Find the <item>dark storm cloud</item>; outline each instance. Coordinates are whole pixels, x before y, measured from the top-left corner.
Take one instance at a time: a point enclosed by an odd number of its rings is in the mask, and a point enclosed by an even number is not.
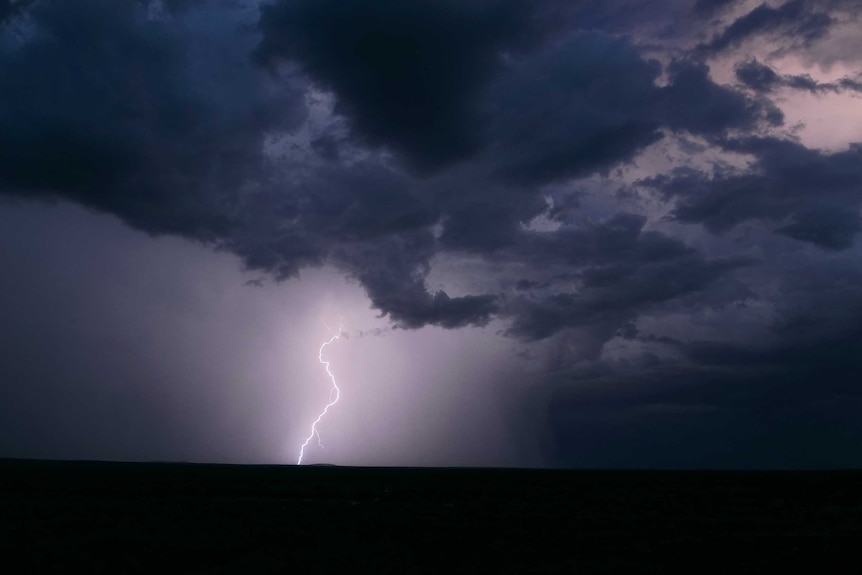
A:
[[[577,227],[563,227],[554,233],[523,233],[517,246],[512,249],[510,257],[514,259],[525,259],[544,266],[553,264],[576,265],[594,265],[609,262],[634,264],[640,262],[658,261],[685,255],[690,255],[694,252],[683,243],[656,232],[644,231],[645,217],[637,214],[621,213],[598,223],[592,223]]]
[[[764,3],[737,19],[709,42],[701,45],[699,49],[704,54],[715,54],[736,47],[746,40],[765,35],[776,37],[781,36],[792,43],[801,41],[805,46],[825,37],[836,20],[821,9],[817,2],[810,2],[806,0],[791,0],[776,7]]]
[[[697,0],[694,5],[693,12],[700,17],[710,17],[723,10],[739,0]]]
[[[336,110],[346,115],[354,126],[380,122],[385,131],[394,119],[378,112],[392,108],[382,100],[367,101],[360,108],[342,107],[341,102],[371,94],[389,100],[400,90],[412,107],[396,111],[398,130],[434,120],[434,126],[390,134],[386,143],[417,160],[418,148],[401,137],[435,147],[439,141],[435,129],[451,130],[415,103],[433,97],[470,114],[470,122],[452,127],[479,126],[484,139],[473,152],[472,166],[443,171],[420,186],[404,176],[393,186],[389,169],[371,170],[361,182],[336,175],[356,170],[333,167],[317,172],[320,181],[296,203],[294,234],[284,248],[305,243],[321,254],[338,253],[336,260],[365,286],[374,305],[402,326],[483,324],[500,306],[497,293],[469,296],[463,300],[429,292],[423,286],[430,260],[438,250],[467,251],[489,256],[521,243],[521,224],[540,214],[546,206],[537,185],[609,170],[663,137],[660,128],[718,138],[730,130],[752,130],[782,121],[773,107],[710,81],[706,66],[682,59],[671,63],[668,86],[655,85],[662,69],[657,62],[646,60],[630,41],[600,32],[552,33],[554,41],[510,52],[501,60],[493,60],[493,78],[484,72],[456,86],[447,70],[435,90],[449,90],[443,96],[425,87],[442,64],[424,65],[430,54],[457,67],[473,62],[456,63],[448,48],[433,51],[431,35],[440,34],[433,18],[413,51],[399,50],[395,64],[382,57],[360,66],[354,53],[367,41],[358,27],[367,25],[357,14],[349,26],[333,13],[301,3],[279,3],[262,17],[266,36],[260,54],[297,59],[312,77],[322,74],[337,98]],[[540,339],[576,323],[583,317],[575,310],[549,328],[529,318],[533,304],[506,307],[504,316],[524,319],[510,333],[526,339]],[[415,8],[394,9],[385,4],[369,12],[370,30],[383,41],[406,42],[403,29],[384,34],[381,21],[392,27],[403,20],[408,31],[417,26]],[[612,333],[644,304],[622,295],[604,302],[606,320],[584,320],[597,331]],[[429,241],[427,249],[404,252],[399,242],[382,240],[393,233],[418,233],[437,221],[443,226],[438,242]],[[336,26],[303,39],[298,36],[281,40],[288,12],[298,18],[293,27],[314,15],[314,25]],[[499,28],[495,15],[442,5],[437,18],[464,19],[467,27],[479,16],[489,19],[488,30]],[[250,253],[235,249],[264,269],[281,259],[251,256],[272,246],[264,241]],[[645,302],[667,301],[693,288],[646,296]],[[632,262],[625,276],[634,283],[641,262]],[[414,73],[397,75],[407,65],[422,69],[421,83]],[[483,54],[494,43],[460,48]],[[379,267],[391,257],[402,263]],[[335,153],[330,144],[326,153],[330,162]],[[593,300],[584,299],[576,305],[587,306]],[[345,227],[348,212],[354,220]],[[638,219],[637,236],[644,221]],[[616,301],[620,313],[610,309]]]
[[[4,192],[30,198],[64,198],[117,215],[132,225],[152,233],[169,232],[208,239],[224,233],[231,224],[238,190],[258,165],[263,129],[294,126],[303,118],[304,104],[299,91],[265,78],[250,65],[242,45],[250,46],[254,39],[239,33],[239,23],[228,9],[185,21],[148,18],[145,3],[45,0],[35,4],[29,14],[25,41],[0,47],[0,184]],[[233,43],[221,43],[223,33],[236,34]]]
[[[442,222],[444,227],[439,242],[442,249],[472,251],[483,253],[488,253],[514,242],[519,232],[519,222],[526,213],[501,193],[499,203],[490,204],[481,198],[476,198],[458,203],[448,209]],[[535,213],[540,213],[542,206],[536,205]]]
[[[858,467],[861,463],[855,446],[862,432],[856,413],[862,405],[857,383],[860,337],[848,334],[803,346],[780,345],[755,351],[749,346],[721,345],[692,348],[687,362],[632,362],[628,365],[603,364],[571,375],[571,380],[550,399],[549,423],[554,459],[563,465],[586,467],[769,468],[811,468]],[[579,387],[596,391],[579,391]]]
[[[32,4],[34,0],[0,0],[0,26],[2,26],[13,20],[18,15],[30,4]]]
[[[783,124],[783,113],[768,102],[752,100],[730,88],[717,85],[709,79],[709,68],[703,64],[685,60],[680,60],[671,63],[668,69],[671,82],[664,90],[664,103],[667,124],[673,128],[705,136],[717,136],[729,129],[743,130],[747,132],[755,131],[760,123],[776,126]]]
[[[747,86],[759,92],[767,92],[786,84],[785,78],[779,75],[771,68],[760,63],[755,60],[751,60],[740,64],[736,68],[735,73],[737,78]]]
[[[661,71],[658,63],[644,60],[635,48],[626,40],[598,32],[574,33],[563,42],[512,63],[495,86],[488,111],[492,149],[502,177],[521,183],[540,183],[568,177],[587,175],[597,170],[605,169],[631,157],[637,152],[660,138],[658,118],[655,109],[660,94],[653,83]]]
[[[780,75],[768,66],[753,59],[740,63],[735,70],[736,77],[748,87],[758,92],[767,93],[783,87],[801,90],[813,93],[840,93],[846,91],[862,92],[862,81],[847,77],[831,82],[818,82],[808,75]]]
[[[493,295],[480,295],[451,298],[445,291],[429,292],[424,283],[430,269],[430,260],[435,252],[434,238],[430,232],[418,231],[379,239],[375,241],[348,245],[338,250],[335,256],[341,267],[349,271],[365,288],[373,306],[389,316],[396,326],[409,329],[430,325],[454,328],[470,325],[484,326],[498,310],[497,296]]]
[[[181,13],[191,8],[202,4],[202,0],[161,0],[160,5],[169,12],[174,14]],[[152,4],[152,0],[137,0],[143,4]],[[203,0],[205,3],[207,0]]]
[[[323,160],[335,162],[335,161],[339,160],[341,152],[340,149],[340,142],[338,137],[331,133],[325,133],[311,141],[311,147]]]
[[[657,62],[648,60],[626,39],[597,32],[582,32],[526,58],[515,60],[495,87],[488,106],[490,148],[502,177],[521,184],[533,184],[592,174],[630,160],[639,152],[662,137],[661,127],[711,137],[719,136],[729,130],[753,131],[764,125],[779,125],[784,121],[781,112],[768,101],[751,99],[732,88],[718,85],[709,78],[709,68],[703,64],[683,59],[672,61],[667,70],[669,83],[661,88],[655,84],[662,69]]]
[[[654,84],[661,71],[657,62],[645,60],[630,41],[600,32],[561,32],[548,23],[548,3],[527,4],[519,1],[414,3],[350,1],[337,3],[285,0],[263,8],[261,22],[264,38],[257,52],[262,63],[296,62],[307,76],[336,95],[336,111],[348,118],[354,136],[363,143],[394,149],[419,171],[433,170],[477,155],[482,149],[490,148],[504,175],[522,182],[535,182],[590,173],[629,158],[658,138],[661,124],[697,132],[750,126],[759,105],[710,81],[704,68],[680,62],[673,66],[674,86],[660,91]]]
[[[265,37],[258,50],[258,59],[269,64],[281,59],[295,61],[321,87],[337,93],[337,111],[349,118],[354,135],[364,142],[376,146],[387,145],[402,153],[411,164],[421,169],[433,169],[469,157],[480,147],[481,137],[476,118],[480,90],[498,67],[500,52],[520,46],[531,36],[529,3],[520,0],[417,2],[406,3],[395,0],[284,0],[262,7],[260,26]]]
[[[339,152],[334,136],[319,138],[312,144],[333,166],[319,169],[303,167],[286,179],[269,171],[263,160],[263,140],[268,132],[296,128],[305,116],[304,86],[254,66],[249,57],[258,39],[247,31],[242,6],[224,8],[205,2],[170,2],[153,18],[148,3],[85,0],[75,3],[45,0],[29,11],[28,33],[22,42],[3,44],[0,68],[4,89],[0,97],[0,181],[4,193],[25,198],[65,198],[117,216],[148,233],[171,233],[207,240],[242,257],[247,267],[267,271],[282,279],[296,276],[302,267],[321,265],[342,244],[370,242],[385,252],[390,244],[374,239],[433,225],[440,209],[415,193],[414,186],[399,173],[371,162],[347,167],[334,164]],[[427,266],[431,253],[410,253],[411,264],[385,271],[386,282],[372,263],[394,254],[367,259],[368,271],[345,265],[365,285],[375,304],[402,326],[418,327],[427,323],[451,327],[488,321],[494,297],[458,298],[426,291],[415,270]],[[446,23],[461,22],[463,50],[476,52],[472,60],[452,51],[432,52],[448,29],[435,29],[413,55],[438,58],[438,67],[416,72],[411,78],[438,86],[464,78],[466,85],[449,85],[449,101],[458,108],[469,96],[473,67],[451,73],[446,62],[463,61],[475,68],[488,59],[507,33],[517,36],[515,12],[506,11],[498,30],[473,39],[477,24],[498,18],[497,12],[454,6],[440,14],[426,6],[418,18],[399,7],[370,9],[371,25],[404,15],[413,32],[435,13]],[[403,69],[384,59],[376,79],[388,86]],[[405,114],[424,88],[415,86],[402,95]],[[435,147],[433,134],[424,128],[412,136]],[[348,55],[338,50],[330,63]],[[402,35],[396,43],[412,40]],[[461,130],[448,119],[451,130]]]
[[[450,328],[486,324],[497,309],[495,295],[451,297],[444,291],[429,292],[424,283],[438,246],[428,228],[439,218],[439,212],[405,175],[373,162],[359,162],[350,166],[325,166],[293,184],[286,184],[252,195],[245,204],[235,232],[219,245],[223,248],[241,256],[247,268],[270,272],[280,280],[298,276],[303,267],[332,263],[362,283],[373,306],[392,320],[399,327],[413,329],[429,324]]]
[[[642,185],[656,190],[668,198],[676,198],[678,202],[672,214],[679,221],[704,224],[712,232],[726,231],[745,221],[758,220],[776,223],[790,218],[790,224],[779,227],[776,231],[796,239],[813,243],[825,249],[839,250],[848,248],[859,229],[859,209],[862,204],[862,147],[853,144],[847,151],[831,153],[808,149],[797,143],[769,138],[755,138],[725,142],[728,150],[755,155],[756,161],[751,174],[719,173],[712,176],[696,170],[678,170],[674,175],[663,175],[641,181]]]
[[[595,341],[602,344],[622,331],[631,331],[631,321],[654,306],[683,298],[713,285],[733,269],[752,263],[741,258],[711,260],[679,241],[658,232],[642,230],[646,218],[631,214],[619,214],[604,222],[573,230],[565,230],[552,235],[530,234],[516,250],[509,254],[519,261],[529,261],[541,270],[569,271],[575,292],[519,296],[510,301],[504,313],[512,316],[511,335],[528,340],[547,338],[563,329],[576,327],[588,331]]]
[[[567,369],[565,379],[557,381],[548,400],[553,448],[559,461],[578,466],[771,467],[808,467],[857,466],[861,463],[853,446],[862,433],[855,413],[862,404],[858,382],[862,336],[859,327],[862,312],[858,260],[848,259],[830,263],[805,261],[787,265],[783,299],[768,330],[754,337],[683,342],[646,333],[638,339],[681,354],[674,359],[659,360],[651,353],[618,361],[603,360]],[[601,437],[602,449],[595,449],[590,438]]]
[[[338,166],[322,170],[290,191],[300,196],[299,223],[312,233],[322,236],[335,244],[345,242],[372,239],[378,236],[396,234],[429,226],[435,222],[437,215],[434,210],[413,188],[412,182],[403,175],[374,163],[359,162],[351,166]]]
[[[241,255],[248,268],[271,272],[281,279],[296,276],[302,267],[321,265],[329,254],[343,244],[372,242],[388,235],[408,234],[433,224],[437,217],[435,209],[415,191],[415,186],[404,175],[374,162],[359,162],[351,166],[324,166],[311,172],[296,182],[274,181],[264,189],[250,195],[244,200],[235,231],[220,244],[222,248]],[[416,251],[417,261],[426,261],[430,255],[424,251]]]
[[[303,267],[335,263],[363,284],[374,306],[402,327],[482,325],[502,309],[517,322],[510,333],[532,340],[581,322],[612,333],[646,306],[696,290],[725,271],[675,240],[643,231],[640,216],[617,216],[596,229],[573,231],[565,226],[543,240],[526,240],[520,226],[546,209],[539,185],[610,171],[671,131],[721,140],[730,130],[748,132],[781,122],[780,114],[767,102],[711,81],[707,66],[679,57],[668,66],[666,86],[655,83],[663,70],[626,37],[567,29],[585,11],[560,9],[552,2],[342,2],[283,0],[262,7],[258,37],[247,28],[255,21],[205,2],[163,3],[165,14],[150,18],[148,2],[75,3],[46,0],[31,11],[32,36],[20,46],[6,45],[0,70],[6,88],[0,96],[0,171],[4,192],[26,197],[62,197],[117,215],[140,229],[214,240],[212,244],[241,256],[247,268],[294,278]],[[556,267],[575,266],[586,295],[504,306],[497,292],[457,297],[427,290],[424,283],[435,255],[442,250],[553,261]],[[335,112],[348,120],[349,136],[330,128],[307,138],[320,164],[288,157],[281,169],[263,161],[264,136],[297,128],[305,117],[304,80],[279,66],[297,63],[303,74],[335,96]],[[800,208],[780,232],[793,237],[817,237],[821,245],[842,246],[855,232],[851,221],[829,212],[831,226],[819,225],[825,214]],[[420,182],[398,162],[353,158],[362,143],[397,151],[409,167],[436,171]],[[674,264],[692,267],[692,281],[675,287],[658,285]],[[559,311],[562,319],[545,323],[542,306]],[[616,240],[637,255],[624,257],[613,250]],[[584,311],[592,305],[603,310],[598,317]],[[557,277],[572,276],[573,270],[558,269]],[[635,296],[638,281],[650,288]],[[250,64],[252,53],[267,69]],[[440,223],[439,239],[428,230]],[[677,217],[688,218],[684,201]]]
[[[384,174],[369,175],[368,184],[340,185],[331,180],[304,197],[297,220],[312,245],[331,245],[340,266],[362,282],[375,306],[403,327],[481,325],[501,307],[496,293],[450,299],[445,293],[432,294],[423,286],[429,263],[438,249],[490,254],[519,243],[520,224],[541,213],[544,203],[534,186],[611,169],[662,137],[660,127],[716,137],[731,129],[751,130],[765,121],[777,124],[773,109],[709,80],[707,67],[681,60],[672,64],[670,85],[661,89],[655,83],[662,70],[657,62],[646,60],[629,40],[598,32],[563,32],[535,25],[537,13],[516,2],[503,11],[500,3],[434,4],[348,3],[333,11],[327,3],[284,1],[264,9],[260,25],[265,37],[257,53],[262,62],[293,61],[320,86],[334,92],[337,112],[347,117],[355,140],[393,149],[405,157],[410,167],[445,173],[429,182],[422,201],[386,229],[380,212],[402,213],[399,201],[361,191],[387,187]],[[619,296],[604,303],[607,320],[583,320],[600,331],[630,320],[638,299]],[[427,248],[405,250],[401,242],[382,239],[393,232],[411,234],[439,219],[443,229],[437,244],[426,234]],[[510,333],[528,339],[543,338],[583,319],[575,310],[551,327],[515,327]],[[369,227],[359,234],[344,233],[340,216],[347,201]],[[509,305],[503,314],[533,325],[530,305],[521,305],[522,312]],[[333,140],[328,136],[314,143],[330,161],[338,154]],[[477,168],[446,173],[445,166],[471,157]],[[647,301],[665,301],[690,290],[685,288],[645,296]],[[624,275],[635,282],[640,262],[634,262]],[[546,31],[545,43],[537,30]],[[617,301],[621,311],[610,310]]]
[[[664,41],[690,32],[692,26],[700,23],[690,17],[692,6],[691,0],[668,0],[658,3],[651,0],[580,0],[576,2],[556,2],[556,4],[566,6],[570,15],[566,22],[570,22],[569,29],[596,31],[600,30],[609,33],[630,36],[634,39],[648,43]]]
[[[858,211],[843,205],[831,205],[819,206],[815,205],[801,210],[795,213],[791,224],[778,228],[776,232],[798,240],[812,243],[829,250],[843,250],[851,247],[856,237],[862,228]]]

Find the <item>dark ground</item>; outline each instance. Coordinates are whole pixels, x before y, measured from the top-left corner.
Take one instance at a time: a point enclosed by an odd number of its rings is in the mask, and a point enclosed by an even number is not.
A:
[[[862,472],[679,472],[498,470],[248,466],[15,461],[0,461],[0,542],[7,563],[19,557],[24,565],[13,572],[163,572],[169,567],[187,572],[297,572],[407,573],[424,572],[665,572],[669,567],[691,572],[772,572],[785,568],[862,573]]]

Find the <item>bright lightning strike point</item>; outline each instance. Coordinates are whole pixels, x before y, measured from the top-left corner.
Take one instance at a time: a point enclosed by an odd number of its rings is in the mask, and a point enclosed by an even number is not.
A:
[[[323,446],[317,426],[326,414],[329,408],[333,406],[338,402],[340,395],[340,390],[337,384],[334,376],[330,369],[330,362],[323,359],[323,353],[325,348],[341,337],[342,327],[340,326],[337,333],[328,340],[321,344],[318,355],[319,362],[323,365],[331,383],[329,401],[312,424],[310,432],[300,449],[297,465],[301,465],[304,454],[304,450],[311,440],[316,436],[318,440],[318,445],[323,448]]]

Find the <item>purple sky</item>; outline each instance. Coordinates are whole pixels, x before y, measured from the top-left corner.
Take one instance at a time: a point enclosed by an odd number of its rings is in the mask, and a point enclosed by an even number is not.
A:
[[[324,447],[308,448],[303,463],[674,468],[779,468],[860,467],[862,345],[862,37],[856,0],[777,1],[517,0],[0,0],[0,457],[292,463],[330,391],[317,349],[341,324],[344,336],[325,350],[342,396],[318,427]]]

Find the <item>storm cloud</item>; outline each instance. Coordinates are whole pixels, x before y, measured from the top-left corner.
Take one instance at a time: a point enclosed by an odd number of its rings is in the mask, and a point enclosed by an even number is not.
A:
[[[769,139],[751,139],[725,142],[728,149],[753,154],[756,159],[753,173],[708,175],[697,171],[685,171],[672,175],[664,175],[642,181],[642,185],[657,190],[665,197],[680,197],[680,201],[673,211],[673,216],[680,221],[701,223],[712,232],[723,232],[751,219],[778,223],[790,219],[789,224],[776,228],[776,232],[829,249],[848,249],[859,229],[859,214],[862,186],[862,150],[857,144],[842,152],[828,153],[808,149],[792,142]]]
[[[0,58],[0,78],[4,87],[0,103],[0,178],[4,192],[28,198],[67,198],[102,211],[114,213],[132,225],[151,233],[173,233],[211,239],[228,231],[242,183],[259,168],[261,141],[266,129],[294,127],[305,118],[301,92],[286,84],[267,80],[246,62],[253,39],[239,33],[239,20],[227,9],[205,17],[197,13],[182,24],[149,16],[141,3],[86,1],[72,3],[55,1],[36,2],[21,25],[21,40],[11,43],[15,24],[11,22]],[[238,32],[233,43],[221,44],[221,33]]]
[[[789,398],[772,425],[763,444],[737,459],[754,466],[772,440],[805,427],[792,413],[803,413],[824,437],[837,432],[825,422],[839,396],[859,402],[849,374],[858,367],[851,351],[858,342],[858,279],[862,200],[862,148],[854,132],[829,150],[808,140],[804,123],[822,121],[794,99],[856,98],[862,87],[841,33],[859,14],[854,2],[793,0],[752,5],[732,0],[656,3],[633,0],[571,3],[548,0],[273,0],[268,2],[199,0],[6,0],[0,8],[0,193],[9,205],[56,204],[64,215],[70,203],[113,218],[155,240],[167,237],[240,262],[249,293],[302,282],[331,271],[355,285],[382,322],[361,333],[483,335],[528,373],[531,415],[512,415],[513,425],[550,429],[550,464],[680,461],[694,466],[734,461],[721,451],[717,428],[738,422],[737,443],[778,396]],[[663,426],[675,421],[712,448],[715,459],[700,459],[692,442],[664,459],[658,438],[640,456],[614,421],[625,421],[667,440]],[[618,455],[598,455],[575,440],[589,428],[610,438]],[[11,233],[9,258],[32,249],[50,265],[51,255],[28,246],[25,226]],[[823,461],[858,461],[840,449]],[[846,66],[830,76],[825,61]],[[807,399],[826,407],[805,411]]]
[[[806,46],[826,36],[830,28],[835,22],[828,12],[828,7],[816,2],[807,2],[803,0],[791,0],[777,6],[764,3],[737,19],[708,42],[700,47],[704,53],[715,53],[736,47],[747,40],[760,37],[775,38],[783,36]]]
[[[758,92],[771,92],[780,88],[788,88],[805,91],[816,94],[821,93],[840,93],[844,91],[862,92],[862,82],[853,78],[845,77],[833,82],[818,82],[809,75],[782,75],[777,73],[770,67],[752,59],[737,66],[735,72],[738,79],[748,87]]]
[[[404,155],[416,168],[428,170],[470,157],[480,145],[481,137],[477,123],[480,91],[499,65],[500,52],[518,47],[531,37],[529,3],[518,0],[502,0],[494,2],[433,2],[361,1],[339,2],[298,0],[277,2],[262,8],[260,24],[264,36],[256,55],[261,62],[271,64],[277,59],[294,60],[321,88],[334,91],[338,96],[337,111],[349,118],[354,136],[373,146],[388,145]]]

